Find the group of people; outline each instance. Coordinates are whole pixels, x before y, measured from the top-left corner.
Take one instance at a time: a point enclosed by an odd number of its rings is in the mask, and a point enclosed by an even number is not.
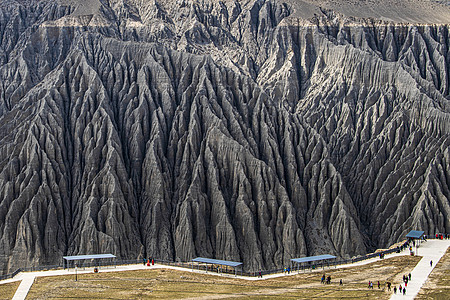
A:
[[[440,240],[446,239],[450,239],[450,234],[443,234],[439,233],[435,235],[436,240],[437,239],[442,239]]]
[[[399,293],[403,294],[404,296],[406,293],[406,288],[408,284],[409,281],[411,281],[411,273],[407,274],[409,275],[403,275],[403,281],[404,285],[403,287],[401,283],[398,288]],[[395,285],[393,289],[394,294],[397,294],[397,288]],[[388,290],[390,290],[390,288],[388,285]]]
[[[403,288],[401,284],[400,284],[398,289],[400,294],[403,293],[404,296],[406,293],[406,286],[404,287]],[[394,293],[395,295],[397,292],[397,288],[395,285],[393,289]]]
[[[144,267],[146,264],[147,266],[154,265],[154,259],[150,258],[146,259],[147,258],[143,258],[143,263]]]
[[[324,273],[321,279],[321,283],[324,284],[331,284],[331,276],[327,276],[327,278],[325,274]],[[342,285],[342,280],[341,278],[340,284]]]
[[[409,275],[403,275],[403,281],[405,284],[405,288],[407,285],[409,280],[410,282],[411,278],[411,273],[407,274]]]
[[[398,247],[398,251],[402,252],[404,250],[409,248],[411,244],[412,240],[410,239],[408,240],[402,245]]]
[[[285,268],[284,269],[284,273],[287,274],[285,273],[290,274],[291,270],[291,268],[289,267]]]
[[[408,283],[411,279],[411,273],[407,274],[409,275],[403,275],[403,281],[404,285],[403,287],[401,283],[398,288],[398,289],[400,293],[406,294],[406,288],[408,284]],[[390,291],[391,291],[392,282],[386,282],[387,290]],[[374,283],[371,281],[369,281],[368,286],[369,289],[373,289]],[[395,285],[393,288],[394,294],[398,293],[397,292],[397,288]],[[378,290],[379,289],[381,288],[381,284],[379,280],[377,283]]]
[[[373,289],[373,282],[371,281],[369,281],[368,286],[369,289]],[[381,284],[379,280],[377,283],[378,289],[380,289],[381,288]]]

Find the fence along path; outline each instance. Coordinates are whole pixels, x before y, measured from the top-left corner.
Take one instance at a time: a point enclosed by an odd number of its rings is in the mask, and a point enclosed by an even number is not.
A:
[[[18,269],[12,273],[4,275],[0,275],[0,284],[21,280],[16,277],[19,273],[27,272],[45,271],[52,270],[59,270],[63,269],[63,265],[53,265],[49,266],[30,267]],[[396,252],[400,251],[400,246],[394,248],[350,259],[342,260],[328,263],[327,266],[332,266],[353,264],[360,261],[364,261],[368,259],[375,258],[379,257],[380,253],[387,255]],[[143,261],[139,259],[134,259],[132,260],[121,260],[119,261],[115,260],[114,264],[109,263],[105,264],[99,263],[90,264],[90,263],[81,264],[81,268],[99,266],[113,266],[138,264]],[[160,264],[171,266],[182,266],[186,268],[191,268],[191,262],[177,262],[167,261],[156,259],[154,260]],[[267,275],[277,273],[282,273],[283,269],[276,269],[274,270],[262,270],[262,275]],[[248,276],[256,276],[256,272],[251,273],[244,273]],[[405,250],[406,248],[406,241],[402,245]]]

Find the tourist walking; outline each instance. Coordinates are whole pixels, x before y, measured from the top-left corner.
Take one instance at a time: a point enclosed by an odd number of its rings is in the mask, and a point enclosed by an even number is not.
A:
[[[341,278],[340,281],[340,285],[343,285],[343,282]]]
[[[403,295],[407,294],[406,293],[406,288],[403,288]]]
[[[409,280],[411,280],[411,273],[409,273],[408,276]]]
[[[397,287],[395,285],[393,289],[394,293],[395,295],[397,291]]]
[[[431,259],[430,264],[431,268],[432,267],[433,261]]]

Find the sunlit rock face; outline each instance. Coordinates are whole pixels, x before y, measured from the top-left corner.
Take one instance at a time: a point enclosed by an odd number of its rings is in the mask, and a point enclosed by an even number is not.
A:
[[[450,63],[449,6],[443,1],[426,1],[430,10],[414,18],[415,0],[396,5],[384,0],[377,6],[369,1],[223,1],[169,1],[109,0],[20,1],[4,0],[0,2],[0,270],[6,272],[22,267],[60,263],[62,255],[112,253],[121,258],[151,257],[184,261],[200,256],[245,262],[245,270],[269,269],[286,265],[291,258],[329,253],[346,258],[397,242],[412,228],[432,232],[450,231],[450,112],[449,73]]]

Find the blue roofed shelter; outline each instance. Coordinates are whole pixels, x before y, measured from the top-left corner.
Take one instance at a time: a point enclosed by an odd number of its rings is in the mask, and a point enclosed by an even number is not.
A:
[[[208,270],[208,265],[211,265],[211,271],[213,267],[213,265],[217,265],[221,267],[220,268],[218,267],[217,269],[218,273],[223,271],[223,266],[227,267],[226,268],[226,272],[228,270],[228,266],[234,268],[235,272],[235,277],[237,274],[237,267],[241,267],[241,274],[242,272],[242,267],[243,263],[239,262],[230,261],[214,259],[199,257],[192,259],[192,270],[193,268],[193,263],[196,262],[198,270],[201,267],[199,267],[201,263],[205,264],[206,268],[206,273]]]
[[[66,261],[68,270],[70,267],[70,262],[73,262],[87,260],[109,259],[113,259],[117,257],[116,256],[112,254],[94,254],[90,255],[85,255],[67,256],[63,256],[63,259]],[[66,266],[66,264],[64,264],[64,269]]]
[[[424,231],[411,230],[406,236],[407,239],[411,241],[416,248],[416,256],[418,253],[418,248],[420,244],[424,239]],[[411,250],[411,255],[415,254],[414,253],[413,254]]]
[[[299,272],[300,266],[301,264],[315,262],[321,262],[322,267],[324,268],[324,262],[326,261],[328,265],[328,260],[337,258],[336,257],[336,256],[335,256],[327,254],[323,255],[314,256],[299,258],[291,259],[291,262],[296,264],[298,272]]]
[[[424,235],[424,231],[411,230],[406,236],[406,238],[411,239],[422,239]]]

